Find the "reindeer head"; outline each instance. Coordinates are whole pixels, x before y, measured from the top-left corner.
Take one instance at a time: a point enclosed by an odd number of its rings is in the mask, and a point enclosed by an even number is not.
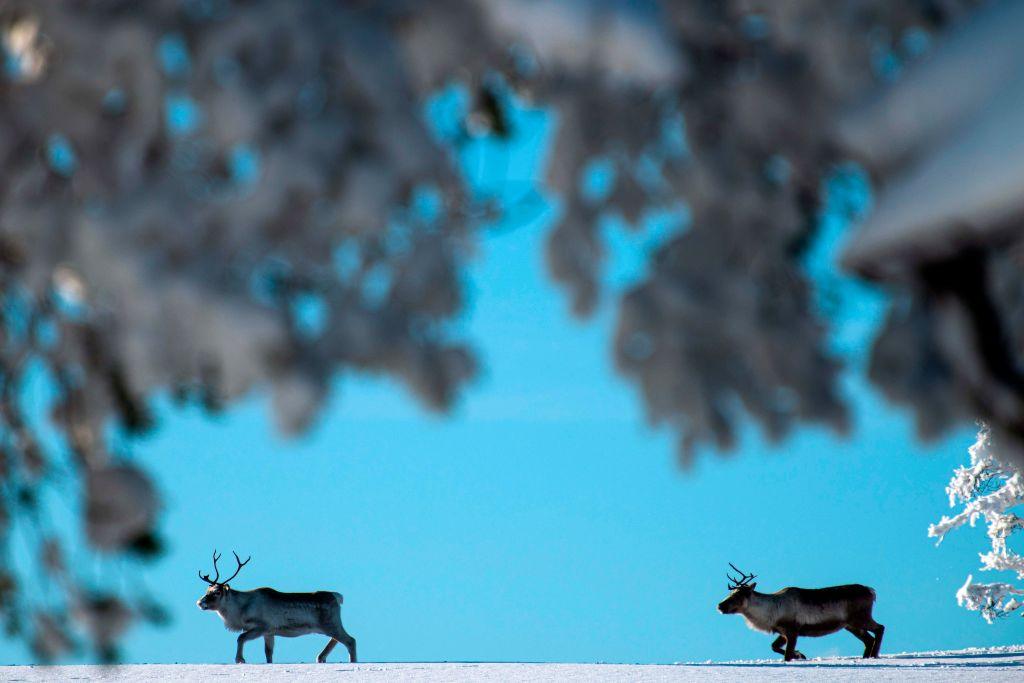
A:
[[[738,579],[733,577],[727,573],[728,582],[728,590],[731,591],[730,595],[717,606],[720,613],[727,614],[733,614],[742,612],[757,584],[751,582],[757,577],[752,574],[747,574],[738,569],[732,563],[728,563],[730,567],[742,576]]]
[[[221,556],[214,550],[213,557],[213,562],[216,575],[212,580],[208,574],[204,575],[199,571],[199,577],[210,585],[207,591],[196,603],[201,610],[218,610],[221,603],[231,590],[228,584],[251,559],[251,555],[246,561],[242,562],[236,552],[232,551],[238,567],[233,575],[223,581],[220,580],[219,569],[216,565]]]

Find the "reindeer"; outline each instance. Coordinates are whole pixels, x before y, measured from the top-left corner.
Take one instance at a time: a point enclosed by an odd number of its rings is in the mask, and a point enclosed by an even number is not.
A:
[[[798,636],[818,637],[834,633],[844,628],[865,644],[863,658],[877,658],[885,628],[873,619],[872,610],[876,595],[874,590],[866,586],[854,584],[815,589],[788,587],[773,594],[755,592],[755,575],[743,573],[730,562],[730,567],[742,576],[738,580],[727,573],[729,596],[717,606],[722,614],[741,614],[751,629],[780,635],[771,645],[773,651],[784,655],[785,661],[807,658],[795,648]]]
[[[338,642],[343,643],[348,650],[351,662],[357,662],[356,641],[343,628],[340,612],[344,597],[338,592],[284,593],[266,587],[248,591],[234,590],[228,585],[251,559],[244,561],[233,551],[238,566],[233,576],[221,581],[217,563],[221,556],[214,551],[213,562],[216,575],[213,579],[199,571],[199,577],[210,585],[207,591],[197,602],[199,609],[216,611],[222,619],[227,629],[241,632],[237,639],[236,663],[244,663],[243,648],[246,642],[263,636],[267,663],[272,663],[275,636],[294,637],[314,633],[326,635],[332,638],[317,658],[317,663],[324,663]]]

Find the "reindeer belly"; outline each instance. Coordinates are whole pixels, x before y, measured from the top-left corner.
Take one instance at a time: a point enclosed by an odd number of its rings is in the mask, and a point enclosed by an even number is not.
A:
[[[834,633],[845,627],[848,621],[845,608],[840,604],[833,603],[820,606],[808,606],[798,612],[794,621],[798,624],[798,634],[808,636],[822,636]]]
[[[288,638],[301,636],[320,632],[319,629],[306,626],[301,626],[291,627],[285,626],[274,629],[269,633],[272,635],[284,637]]]
[[[283,637],[296,637],[309,634],[323,632],[321,610],[316,607],[294,605],[284,608],[276,617],[275,622],[269,630],[275,635],[279,635]]]
[[[845,627],[845,621],[830,620],[817,623],[800,625],[798,634],[802,636],[822,636],[834,633]]]

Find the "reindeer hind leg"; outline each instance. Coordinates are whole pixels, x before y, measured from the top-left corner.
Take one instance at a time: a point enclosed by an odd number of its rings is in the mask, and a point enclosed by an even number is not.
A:
[[[355,639],[345,631],[340,624],[326,633],[331,639],[317,658],[317,663],[325,663],[328,656],[339,643],[343,644],[348,651],[351,663],[357,663],[356,644]]]
[[[870,657],[874,658],[878,658],[881,644],[885,628],[884,626],[872,620],[871,624],[866,628],[874,634],[874,641]]]
[[[327,658],[339,641],[331,637],[327,644],[318,656],[317,659],[317,663],[326,663]]]
[[[356,645],[356,641],[352,636],[347,633],[343,627],[339,625],[338,629],[332,636],[336,642],[342,643],[348,651],[351,663],[357,663]]]
[[[867,658],[871,657],[875,642],[874,637],[865,629],[852,626],[849,626],[845,628],[848,631],[860,640],[865,646],[863,658]]]

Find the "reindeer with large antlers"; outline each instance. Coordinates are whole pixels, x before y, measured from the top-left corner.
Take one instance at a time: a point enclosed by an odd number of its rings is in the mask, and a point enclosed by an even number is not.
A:
[[[741,575],[737,579],[727,573],[729,596],[717,606],[722,614],[741,614],[750,628],[763,632],[779,634],[771,646],[774,651],[784,655],[785,661],[807,658],[796,649],[797,636],[825,636],[844,628],[865,644],[863,658],[877,658],[885,628],[873,619],[872,610],[876,595],[874,590],[866,586],[854,584],[815,589],[788,587],[772,594],[756,593],[755,575],[743,572],[730,563],[730,567]]]
[[[323,663],[339,641],[348,649],[351,662],[356,662],[356,642],[344,629],[339,611],[344,598],[340,593],[323,591],[307,593],[283,593],[266,587],[248,591],[233,590],[228,584],[252,558],[243,561],[233,552],[238,566],[232,576],[222,581],[217,565],[220,555],[214,550],[213,563],[216,574],[213,579],[199,571],[199,577],[210,585],[206,594],[196,602],[200,609],[216,611],[221,617],[229,630],[241,632],[237,640],[236,663],[244,663],[243,648],[247,641],[263,637],[267,664],[272,662],[275,636],[292,637],[316,633],[332,638],[317,658],[317,662]]]

